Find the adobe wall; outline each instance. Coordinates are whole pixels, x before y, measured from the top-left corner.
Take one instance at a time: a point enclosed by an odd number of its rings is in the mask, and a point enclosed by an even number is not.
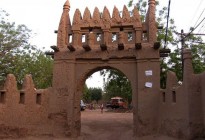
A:
[[[188,99],[187,92],[183,92],[183,87],[177,84],[178,80],[177,82],[176,75],[172,72],[168,72],[167,77],[167,82],[166,89],[161,91],[160,96],[160,113],[159,117],[160,121],[159,128],[159,132],[166,135],[174,136],[179,138],[183,138],[188,135],[190,134],[188,127],[189,122]],[[175,95],[172,94],[176,93],[175,94]],[[176,97],[173,96],[177,95],[176,96]]]
[[[61,137],[68,136],[67,129],[68,129],[67,120],[67,113],[65,112],[51,113],[50,109],[54,102],[57,98],[53,97],[53,88],[41,89],[35,89],[31,75],[26,75],[24,79],[23,86],[21,90],[17,90],[17,83],[13,74],[9,74],[6,79],[4,86],[2,90],[0,90],[0,139],[5,138],[19,138],[29,136],[50,135],[56,137]],[[57,105],[59,108],[58,104]]]
[[[21,136],[31,133],[31,129],[35,130],[36,129],[38,125],[42,125],[47,123],[48,121],[48,91],[46,90],[35,90],[34,85],[32,79],[30,75],[27,75],[24,80],[23,87],[20,91],[19,89],[18,91],[15,77],[11,74],[10,73],[7,77],[3,90],[0,91],[1,95],[0,100],[0,131],[1,129],[0,135],[3,136],[10,133],[11,137],[13,134],[11,133],[16,133],[17,137],[23,135]],[[36,126],[33,128],[31,127]]]
[[[161,91],[160,104],[160,116],[159,114],[160,121],[159,128],[159,132],[164,134],[180,138],[181,139],[192,139],[197,137],[204,136],[204,126],[205,124],[203,120],[204,116],[203,103],[204,105],[204,88],[202,85],[204,84],[204,80],[201,80],[204,78],[204,74],[195,75],[193,72],[191,57],[191,52],[188,50],[184,50],[183,56],[184,58],[184,73],[183,77],[184,77],[182,85],[179,85],[176,76],[173,72],[168,72],[167,77],[167,82],[166,89]]]
[[[201,103],[202,106],[203,120],[204,127],[203,128],[203,135],[205,135],[205,85],[204,87],[205,83],[205,73],[204,71],[201,75],[200,73],[200,90],[202,95],[201,100],[202,105]]]

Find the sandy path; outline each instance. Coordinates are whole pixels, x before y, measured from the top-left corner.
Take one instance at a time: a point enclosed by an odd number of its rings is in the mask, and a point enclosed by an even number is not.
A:
[[[89,111],[91,110],[85,110],[85,111],[81,113],[81,117],[82,123],[81,121],[82,130],[81,128],[82,134],[82,139],[85,140],[134,140],[133,135],[133,114],[131,113],[116,113],[106,112],[106,111],[102,114],[99,110],[95,110]],[[175,140],[174,138],[170,138],[165,136],[145,136],[147,137],[137,138],[137,140]]]
[[[127,139],[131,140],[133,139],[132,136],[133,135],[132,128],[132,122],[133,122],[132,118],[132,113],[113,113],[107,112],[101,113],[100,110],[96,110],[92,111],[88,110],[85,110],[85,111],[81,113],[81,115],[82,123],[81,121],[82,127],[82,136],[87,140],[115,140],[113,139],[119,140],[123,140]]]

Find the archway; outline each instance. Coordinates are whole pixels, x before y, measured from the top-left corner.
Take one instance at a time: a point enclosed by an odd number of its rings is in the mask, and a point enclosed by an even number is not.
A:
[[[52,104],[50,107],[51,113],[66,112],[67,116],[67,122],[68,128],[67,133],[72,136],[80,136],[80,108],[79,103],[82,90],[82,86],[87,76],[97,70],[104,68],[112,68],[117,69],[125,74],[130,81],[132,86],[133,100],[133,115],[134,125],[133,129],[134,135],[141,135],[150,134],[156,132],[158,108],[158,98],[160,91],[160,60],[159,47],[158,43],[155,43],[157,30],[155,22],[155,0],[149,0],[149,15],[144,23],[141,22],[138,10],[134,7],[132,16],[131,17],[125,5],[121,18],[117,8],[114,8],[113,13],[113,17],[111,17],[107,8],[105,6],[102,16],[96,7],[92,18],[89,9],[86,9],[82,18],[79,10],[76,10],[74,17],[72,27],[70,23],[69,10],[70,6],[68,1],[64,4],[64,9],[59,26],[57,47],[53,47],[54,51],[54,59],[53,84],[51,100]],[[116,41],[112,40],[114,34],[116,37]],[[143,34],[146,34],[147,38],[143,38]],[[85,42],[82,42],[82,38],[85,38]]]
[[[133,126],[133,114],[130,109],[127,108],[127,106],[122,106],[126,108],[116,108],[112,109],[111,107],[107,108],[106,107],[106,101],[111,101],[109,100],[111,99],[107,100],[104,98],[96,102],[92,100],[83,100],[87,103],[87,108],[83,111],[81,111],[81,135],[86,139],[103,139],[101,138],[107,139],[111,139],[115,138],[116,139],[120,139],[128,137],[133,136],[133,130],[132,132]],[[115,93],[108,97],[113,97],[118,96],[122,97],[124,98],[122,99],[127,99],[125,95],[123,96],[123,94],[116,94],[116,90],[110,90]],[[91,92],[92,94],[92,90],[97,91],[96,89],[99,89],[99,87],[93,88],[95,83],[94,83],[88,87],[91,87],[89,88]],[[101,111],[99,107],[100,104],[104,104],[104,108],[103,113]],[[122,73],[115,69],[110,69],[110,66],[109,69],[102,69],[105,70],[111,70],[115,72],[117,72],[121,74]],[[98,71],[93,71],[95,72],[91,73],[92,77],[91,79],[93,79],[96,83],[95,77],[93,77],[94,73],[100,72]],[[122,90],[123,86],[124,85],[118,84],[121,88]],[[125,84],[124,79],[119,80],[124,82]],[[92,108],[88,106],[93,104]],[[117,90],[118,91],[117,93],[118,93],[122,92],[119,90]],[[104,97],[105,93],[101,95]],[[98,79],[100,79],[100,76],[98,76]],[[112,81],[113,83],[113,79],[109,81]],[[98,67],[97,70],[99,70]],[[125,78],[125,76],[122,77]],[[107,94],[108,95],[112,93]],[[126,103],[128,102],[123,102]]]

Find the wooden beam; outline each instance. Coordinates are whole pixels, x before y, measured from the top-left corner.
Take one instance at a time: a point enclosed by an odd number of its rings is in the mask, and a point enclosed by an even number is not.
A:
[[[118,50],[124,50],[124,44],[123,43],[119,43],[118,46]]]
[[[172,51],[169,49],[160,49],[159,52],[162,53],[170,53]]]
[[[161,42],[155,42],[154,45],[154,49],[157,49],[155,50],[159,49],[161,44],[159,43]]]
[[[143,48],[142,47],[141,43],[135,43],[135,49],[139,50],[139,49]]]
[[[75,49],[72,44],[70,44],[66,47],[72,52],[76,50]]]
[[[90,51],[91,49],[89,45],[85,44],[82,46],[85,50],[86,51]]]
[[[102,51],[108,50],[107,49],[107,48],[106,44],[100,44],[100,47]]]
[[[168,57],[168,54],[166,53],[160,53],[160,57]]]
[[[58,50],[60,49],[56,46],[51,46],[52,49],[56,52],[60,51]]]

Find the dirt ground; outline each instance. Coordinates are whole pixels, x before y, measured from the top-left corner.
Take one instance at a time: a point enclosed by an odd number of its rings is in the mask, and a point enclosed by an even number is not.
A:
[[[105,109],[103,113],[98,109],[94,110],[90,110],[86,109],[86,110],[81,112],[81,133],[82,133],[80,137],[76,139],[72,138],[63,138],[43,137],[29,137],[22,139],[21,137],[21,140],[134,140],[133,136],[133,132],[132,128],[133,124],[133,114],[131,113],[114,113],[106,110]],[[165,136],[145,136],[147,137],[135,138],[135,140],[175,140],[177,139],[167,137]]]
[[[133,136],[133,114],[131,113],[114,113],[106,110],[102,113],[98,109],[96,110],[85,110],[85,111],[81,113],[82,125],[82,134],[83,140],[135,140]],[[138,140],[175,140],[175,139],[163,136],[146,136],[148,137],[138,138],[137,139]]]

